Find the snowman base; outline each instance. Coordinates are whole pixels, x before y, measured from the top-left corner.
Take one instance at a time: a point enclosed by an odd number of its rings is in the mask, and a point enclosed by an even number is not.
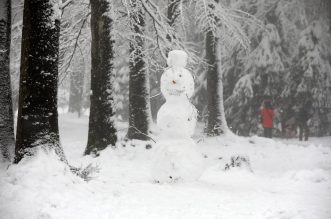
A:
[[[175,182],[180,180],[189,181],[197,180],[202,174],[203,170],[203,155],[199,152],[195,143],[192,138],[181,138],[179,139],[163,139],[159,141],[155,144],[155,149],[156,149],[154,158],[152,170],[152,176],[155,182],[163,183],[164,182]]]

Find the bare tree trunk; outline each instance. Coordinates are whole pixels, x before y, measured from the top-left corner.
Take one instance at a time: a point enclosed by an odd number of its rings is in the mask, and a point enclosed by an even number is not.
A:
[[[207,78],[208,114],[207,129],[206,131],[208,135],[213,136],[218,136],[224,133],[228,130],[225,118],[224,106],[223,101],[223,87],[221,71],[220,49],[218,43],[218,39],[214,35],[213,31],[208,31],[206,35],[206,57],[208,65]]]
[[[11,28],[11,0],[1,0],[0,3],[0,157],[2,156],[5,160],[9,161],[13,158],[14,152],[14,135],[13,118],[12,101],[11,92],[10,69],[10,50]]]
[[[106,0],[90,0],[91,8],[91,28],[92,34],[91,57],[92,61],[91,72],[91,91],[92,93],[90,97],[91,104],[90,108],[89,127],[87,146],[84,153],[85,155],[97,152],[105,148],[109,145],[115,145],[117,140],[116,130],[114,122],[115,109],[114,106],[114,92],[113,85],[115,78],[114,65],[113,61],[114,57],[114,49],[113,47],[115,42],[112,36],[113,22],[111,15],[112,6],[110,2]]]
[[[127,135],[128,139],[150,140],[148,136],[150,129],[151,118],[150,101],[149,73],[146,67],[144,56],[144,39],[140,36],[144,34],[145,24],[144,12],[140,9],[135,9],[137,10],[131,13],[132,30],[136,34],[130,43],[130,52],[131,56],[130,63],[129,90],[129,127]],[[131,0],[132,8],[136,8],[138,1],[136,0]]]
[[[40,147],[48,149],[53,149],[60,157],[64,161],[66,161],[59,139],[57,101],[58,66],[60,23],[58,6],[54,1],[50,0],[41,1],[35,0],[24,0],[22,46],[20,85],[18,115],[17,134],[15,152],[15,163],[19,162],[24,156],[34,155],[35,151]]]

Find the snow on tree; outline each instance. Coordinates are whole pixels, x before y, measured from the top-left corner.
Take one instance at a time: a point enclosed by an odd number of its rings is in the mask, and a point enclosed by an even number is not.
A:
[[[225,118],[223,99],[222,59],[227,49],[229,50],[233,48],[238,44],[248,49],[250,43],[244,27],[251,23],[258,23],[256,19],[249,14],[234,8],[227,2],[216,0],[210,0],[208,1],[196,1],[196,10],[198,10],[198,15],[197,20],[203,30],[207,30],[206,37],[206,58],[208,66],[207,74],[208,118],[206,131],[208,135],[219,135],[228,131],[227,122]]]
[[[101,0],[99,1],[91,0],[91,26],[92,36],[91,57],[92,61],[91,72],[91,94],[90,98],[91,102],[90,109],[88,139],[87,146],[84,153],[85,155],[93,153],[95,154],[109,145],[116,145],[117,137],[114,117],[115,113],[114,88],[115,73],[114,70],[114,42],[113,28],[114,24],[113,17],[113,6],[111,2],[107,0]]]
[[[90,6],[87,0],[77,0],[75,1],[65,1],[68,3],[63,3],[62,9],[61,20],[60,43],[59,70],[59,108],[66,108],[68,105],[68,112],[78,112],[78,117],[83,109],[89,107],[90,75],[89,77],[91,65],[90,61],[91,45],[91,31],[89,22],[91,13],[90,10]]]
[[[144,54],[145,46],[145,40],[142,36],[145,30],[145,11],[144,13],[142,2],[137,0],[133,0],[130,4],[131,11],[130,16],[130,25],[134,34],[133,38],[130,42],[130,61],[129,98],[129,127],[128,131],[127,136],[130,139],[149,140],[148,134],[149,134],[151,122],[150,102],[149,98],[150,94],[149,77],[149,72],[146,67],[145,52]]]
[[[301,33],[301,37],[299,41],[298,52],[293,60],[294,66],[289,70],[287,78],[288,82],[283,93],[283,96],[291,99],[292,106],[300,107],[308,101],[311,100],[313,104],[318,121],[315,127],[312,131],[319,136],[327,134],[329,122],[327,116],[330,105],[328,97],[331,93],[330,89],[331,85],[331,67],[329,57],[330,51],[326,43],[326,39],[325,38],[330,36],[326,34],[325,28],[320,21],[314,21]]]
[[[10,70],[10,52],[11,30],[11,0],[2,0],[0,3],[0,162],[2,159],[9,161],[13,158],[14,152],[14,130],[13,117],[11,89]]]
[[[127,10],[129,19],[128,21],[130,28],[129,34],[130,48],[130,71],[129,94],[129,128],[127,136],[130,139],[136,139],[145,140],[149,139],[150,124],[152,120],[150,106],[150,81],[149,71],[158,71],[164,68],[159,64],[165,62],[167,51],[172,48],[185,48],[184,44],[175,37],[176,35],[174,28],[169,25],[166,14],[160,9],[159,5],[160,4],[150,0],[146,1],[140,1],[136,0],[124,5]]]
[[[259,31],[261,40],[259,44],[250,54],[246,60],[241,78],[237,82],[232,93],[226,100],[225,104],[227,109],[228,118],[235,132],[245,135],[247,135],[251,132],[255,133],[258,131],[259,117],[259,109],[264,99],[278,100],[280,97],[284,76],[283,52],[280,44],[281,42],[277,29],[274,24],[267,24],[264,30]]]
[[[23,26],[22,49],[19,102],[19,109],[17,121],[17,131],[15,153],[15,163],[19,162],[23,157],[33,155],[41,147],[47,150],[54,150],[64,162],[66,160],[59,139],[57,101],[58,61],[59,50],[60,16],[58,1],[30,1],[26,0],[24,3]]]
[[[84,90],[88,90],[84,87],[86,80],[86,75],[90,73],[90,65],[88,56],[90,53],[90,43],[91,35],[88,21],[90,17],[90,8],[88,2],[85,0],[81,0],[77,1],[67,1],[62,7],[60,42],[60,52],[59,69],[60,79],[59,87],[60,91],[69,90],[68,112],[77,112],[79,117],[80,116],[84,103]],[[70,76],[69,80],[65,79]]]

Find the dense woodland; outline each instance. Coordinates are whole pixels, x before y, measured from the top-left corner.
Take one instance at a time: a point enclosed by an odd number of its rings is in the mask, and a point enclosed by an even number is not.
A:
[[[164,99],[160,93],[159,80],[166,66],[167,53],[172,49],[183,49],[189,54],[190,60],[188,68],[195,76],[196,89],[192,101],[199,111],[199,120],[205,124],[205,133],[210,136],[217,136],[229,131],[244,136],[261,134],[259,107],[264,99],[271,99],[276,110],[275,134],[284,137],[282,126],[294,116],[299,106],[309,99],[313,101],[314,115],[310,125],[312,135],[322,136],[331,134],[331,2],[327,0],[170,0],[166,1],[146,0],[117,1],[103,0],[63,0],[61,4],[54,0],[43,1],[25,0],[1,0],[0,7],[0,138],[1,153],[5,158],[19,162],[25,155],[33,155],[37,147],[54,148],[63,161],[67,162],[59,141],[58,120],[58,110],[89,116],[88,142],[84,154],[97,154],[102,149],[119,141],[115,122],[120,121],[128,123],[126,139],[151,140],[153,133],[153,121]],[[14,141],[13,122],[17,111],[16,141]]]

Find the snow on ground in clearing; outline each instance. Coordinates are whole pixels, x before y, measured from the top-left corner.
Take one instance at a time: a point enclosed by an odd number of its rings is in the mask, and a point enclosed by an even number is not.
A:
[[[73,115],[65,114],[60,116],[61,137],[62,143],[70,163],[77,166],[85,166],[90,163],[99,165],[100,172],[95,174],[93,180],[86,182],[72,174],[64,164],[58,161],[55,155],[42,152],[36,157],[29,160],[24,160],[19,164],[8,167],[4,164],[0,164],[0,219],[103,219],[114,218],[118,219],[133,218],[189,218],[260,219],[279,219],[283,218],[304,219],[331,219],[331,137],[313,138],[307,142],[300,142],[296,140],[267,139],[255,136],[247,138],[232,136],[228,136],[221,138],[206,138],[200,140],[199,145],[202,153],[207,156],[204,174],[197,182],[180,182],[169,184],[160,184],[154,183],[150,175],[150,167],[153,154],[153,150],[146,150],[137,143],[135,147],[131,146],[105,149],[98,158],[82,157],[87,138],[87,117],[76,119]],[[241,155],[249,157],[253,173],[243,167],[224,171],[224,167],[232,155]]]

